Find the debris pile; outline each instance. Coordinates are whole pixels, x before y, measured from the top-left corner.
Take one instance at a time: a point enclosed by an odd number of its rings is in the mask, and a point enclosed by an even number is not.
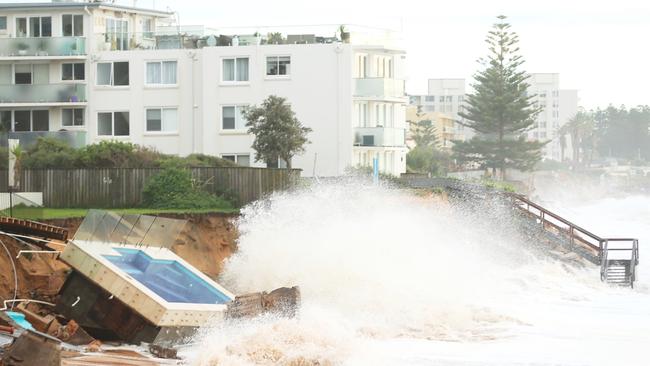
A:
[[[132,365],[176,364],[171,360],[178,359],[176,347],[193,335],[199,327],[209,321],[247,317],[255,317],[268,312],[290,317],[296,316],[300,302],[300,290],[296,287],[236,296],[175,254],[170,249],[185,226],[186,221],[142,215],[121,215],[109,212],[91,210],[70,241],[66,229],[23,220],[0,220],[0,235],[17,240],[29,247],[23,252],[52,254],[69,267],[63,284],[50,302],[33,298],[6,300],[0,310],[0,365],[46,365],[109,364]],[[115,348],[124,343],[147,344],[142,353]],[[14,266],[20,267],[21,263],[14,260],[10,252]]]

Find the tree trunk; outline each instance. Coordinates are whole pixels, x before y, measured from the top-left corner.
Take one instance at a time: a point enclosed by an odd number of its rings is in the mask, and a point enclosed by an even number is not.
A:
[[[274,159],[270,159],[266,161],[266,164],[267,168],[278,168],[278,159],[272,160]]]
[[[285,159],[285,160],[287,168],[288,169],[292,169],[292,162],[291,158],[289,158]]]

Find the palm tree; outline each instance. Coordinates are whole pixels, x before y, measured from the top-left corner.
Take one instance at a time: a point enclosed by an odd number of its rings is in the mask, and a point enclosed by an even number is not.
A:
[[[593,135],[594,125],[593,116],[589,112],[579,111],[572,117],[571,117],[567,123],[560,127],[557,134],[561,136],[560,145],[561,143],[562,154],[564,154],[564,149],[566,145],[566,142],[563,143],[564,136],[568,134],[571,138],[572,152],[572,159],[575,167],[581,163],[584,159],[581,159],[580,150],[585,140]]]

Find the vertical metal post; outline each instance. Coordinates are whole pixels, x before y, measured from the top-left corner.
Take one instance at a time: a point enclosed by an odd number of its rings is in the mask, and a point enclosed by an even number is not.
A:
[[[379,160],[377,156],[376,155],[373,159],[373,183],[376,185],[378,185],[379,181],[379,164],[378,160]]]
[[[13,217],[13,191],[12,187],[8,187],[9,199],[9,216],[12,217]]]

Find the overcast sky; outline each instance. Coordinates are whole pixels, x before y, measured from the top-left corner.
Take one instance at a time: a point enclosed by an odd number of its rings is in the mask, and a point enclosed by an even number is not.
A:
[[[332,0],[324,1],[254,0],[227,2],[215,0],[137,0],[137,6],[177,10],[182,24],[203,24],[214,27],[239,26],[327,24],[357,24],[402,30],[408,61],[407,91],[412,94],[425,93],[427,78],[463,77],[469,79],[477,69],[476,59],[486,54],[485,36],[498,14],[506,15],[521,39],[521,52],[526,61],[525,69],[530,72],[559,72],[562,89],[579,89],[580,104],[588,108],[611,104],[634,106],[640,104],[650,104],[648,89],[650,85],[650,1],[626,0],[608,1],[532,0],[426,0],[422,1],[402,0]],[[121,4],[134,5],[133,0],[117,0]]]

